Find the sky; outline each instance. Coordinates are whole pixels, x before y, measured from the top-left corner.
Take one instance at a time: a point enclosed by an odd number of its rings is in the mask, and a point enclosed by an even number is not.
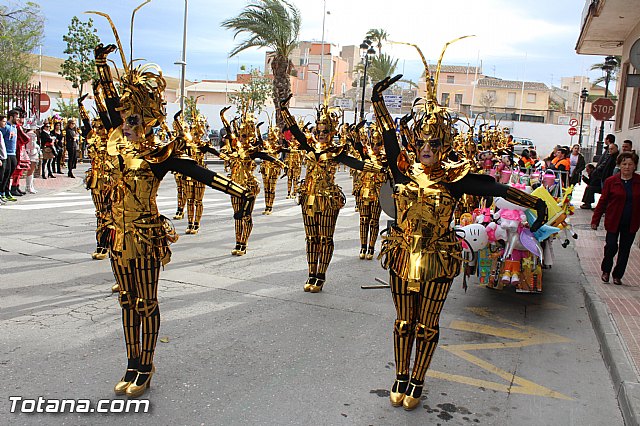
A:
[[[359,45],[370,28],[383,29],[390,35],[389,40],[414,43],[420,46],[429,62],[435,62],[445,42],[463,35],[476,35],[450,46],[442,63],[454,65],[481,65],[485,75],[512,80],[536,81],[559,86],[561,76],[588,75],[597,79],[599,72],[588,72],[590,65],[604,60],[599,56],[576,55],[575,48],[580,29],[580,20],[585,0],[460,0],[453,2],[426,0],[366,0],[291,0],[301,13],[302,21],[300,40],[322,40],[324,16],[324,40],[338,46]],[[234,40],[232,32],[221,27],[221,21],[238,15],[249,2],[244,0],[188,0],[187,67],[186,78],[193,81],[207,79],[234,80],[241,67],[263,69],[265,49],[252,48],[232,58],[228,58],[228,53],[242,38]],[[73,15],[85,20],[92,16],[101,39],[105,44],[114,42],[112,31],[104,17],[82,13],[91,9],[108,13],[116,25],[128,59],[131,11],[142,1],[138,0],[41,0],[40,4],[46,18],[44,43],[41,52],[48,56],[64,57],[65,44],[62,40]],[[154,0],[137,12],[134,30],[134,57],[159,64],[166,75],[179,76],[180,66],[173,64],[181,58],[184,9],[185,2],[177,0]],[[386,43],[381,50],[399,59],[397,72],[404,73],[406,78],[417,81],[424,69],[414,48]]]

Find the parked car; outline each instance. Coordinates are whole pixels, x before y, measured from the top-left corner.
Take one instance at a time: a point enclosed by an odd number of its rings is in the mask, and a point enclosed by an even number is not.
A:
[[[518,137],[514,137],[514,153],[520,155],[521,155],[524,149],[531,150],[536,150],[536,146],[535,145],[531,139]]]

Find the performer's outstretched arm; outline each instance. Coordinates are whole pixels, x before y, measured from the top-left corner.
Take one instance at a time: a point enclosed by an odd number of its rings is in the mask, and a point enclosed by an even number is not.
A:
[[[379,82],[374,86],[371,98],[377,122],[381,125],[386,154],[393,179],[396,184],[409,182],[409,178],[404,175],[398,167],[397,162],[400,152],[400,147],[398,140],[394,122],[383,100],[382,94],[385,90],[402,77],[401,73],[392,78],[388,77]]]
[[[280,112],[285,126],[283,130],[289,130],[299,143],[301,148],[306,151],[314,151],[308,143],[306,136],[299,127],[295,119],[291,114],[288,109],[287,104],[292,96],[291,94],[289,97],[281,101],[281,107]]]
[[[459,197],[463,194],[482,196],[488,196],[501,197],[515,204],[532,209],[535,209],[537,213],[537,219],[531,227],[531,230],[535,232],[547,221],[547,205],[543,200],[534,196],[512,187],[496,182],[494,178],[490,176],[469,173],[458,181],[446,184],[451,190],[455,197]]]

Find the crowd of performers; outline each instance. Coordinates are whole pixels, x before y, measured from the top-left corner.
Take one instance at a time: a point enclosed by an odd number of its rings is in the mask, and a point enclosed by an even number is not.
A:
[[[156,194],[161,181],[168,172],[175,173],[178,190],[178,209],[175,218],[179,220],[187,209],[187,234],[199,233],[205,185],[230,195],[234,213],[236,242],[232,255],[244,256],[253,225],[252,213],[260,185],[254,175],[256,158],[261,160],[267,215],[272,213],[276,178],[288,176],[287,197],[298,196],[305,233],[308,277],[302,289],[313,294],[322,291],[333,252],[336,220],[347,199],[334,178],[340,163],[355,170],[353,191],[360,216],[360,259],[373,259],[381,209],[381,188],[387,180],[393,185],[394,224],[385,231],[379,258],[389,273],[390,289],[397,316],[392,329],[397,374],[390,393],[391,404],[411,410],[419,404],[426,374],[439,338],[439,318],[448,293],[463,264],[463,243],[473,235],[451,225],[463,207],[479,206],[482,197],[498,197],[533,214],[527,229],[536,233],[547,220],[547,202],[477,171],[476,147],[463,143],[456,147],[454,119],[436,100],[437,73],[433,80],[425,61],[427,94],[397,126],[384,104],[382,93],[401,77],[387,78],[375,85],[372,98],[375,115],[375,125],[341,123],[340,109],[328,106],[328,95],[318,108],[315,123],[308,125],[299,124],[287,107],[289,99],[282,99],[279,109],[283,130],[270,126],[264,141],[255,116],[244,108],[231,122],[225,117],[226,107],[220,113],[227,134],[219,151],[203,140],[204,118],[198,115],[184,119],[176,115],[171,132],[167,124],[163,94],[166,84],[159,68],[153,64],[135,64],[125,59],[114,25],[117,45],[100,45],[94,50],[98,75],[93,91],[98,117],[92,121],[80,102],[84,134],[89,142],[93,165],[86,177],[97,211],[96,251],[93,258],[110,257],[121,309],[127,360],[125,371],[113,390],[133,398],[142,395],[149,386],[155,370],[153,362],[160,321],[157,293],[160,269],[170,261],[170,245],[179,238],[171,222],[157,211]],[[229,177],[207,169],[202,158],[209,151],[227,162]],[[123,70],[115,83],[106,59],[119,48]],[[302,162],[306,164],[304,179],[299,179]],[[281,153],[288,154],[285,163],[278,159]],[[289,142],[285,148],[281,143],[282,138]]]

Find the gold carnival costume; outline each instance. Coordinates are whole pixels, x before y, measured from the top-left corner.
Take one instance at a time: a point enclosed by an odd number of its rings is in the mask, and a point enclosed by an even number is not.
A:
[[[114,169],[108,172],[112,183],[110,216],[105,226],[109,233],[108,245],[113,272],[120,289],[119,296],[128,362],[126,372],[114,389],[115,393],[135,397],[142,395],[148,387],[155,370],[153,361],[160,323],[160,312],[157,297],[160,268],[170,261],[171,251],[169,245],[177,240],[177,235],[169,220],[159,213],[156,202],[157,191],[162,178],[170,171],[177,171],[192,177],[228,194],[243,198],[245,206],[253,202],[252,195],[244,188],[224,177],[198,166],[192,161],[182,157],[181,151],[184,143],[181,139],[161,140],[153,132],[165,122],[165,102],[163,96],[166,84],[159,67],[151,63],[135,67],[125,59],[117,32],[109,16],[100,12],[92,12],[107,18],[111,25],[119,47],[124,69],[119,77],[118,94],[107,61],[108,54],[116,50],[116,45],[98,45],[95,49],[96,65],[98,74],[96,92],[103,96],[109,119],[103,122],[108,136],[107,153],[117,159]]]
[[[184,198],[186,199],[186,204],[188,223],[186,234],[196,235],[200,228],[200,223],[203,212],[203,201],[205,190],[204,184],[188,176],[184,176],[182,181],[183,185]],[[214,149],[203,138],[206,133],[206,120],[204,116],[200,114],[196,114],[193,118],[190,133],[186,138],[186,144],[185,148],[186,154],[200,166],[206,168],[204,159],[207,152],[214,152]]]
[[[436,95],[439,65],[433,82],[425,59],[420,52],[426,72],[427,88],[426,100],[415,108],[412,128],[401,133],[408,150],[401,150],[394,122],[384,103],[382,93],[402,76],[386,78],[374,86],[372,101],[377,121],[381,127],[390,170],[394,181],[394,196],[396,208],[396,222],[384,240],[381,255],[384,267],[389,270],[391,291],[397,314],[393,333],[396,367],[396,378],[390,393],[390,404],[412,410],[419,405],[425,376],[439,339],[439,317],[454,278],[459,274],[462,261],[461,246],[450,224],[458,201],[463,194],[501,196],[517,204],[538,210],[538,219],[531,228],[535,230],[546,221],[546,205],[542,200],[520,191],[498,183],[491,177],[469,173],[470,165],[467,161],[452,161],[453,120],[445,108],[438,106]],[[410,377],[410,358],[415,341],[415,358]]]
[[[286,168],[285,164],[279,160],[275,161],[270,161],[262,162],[260,168],[260,172],[262,176],[265,195],[265,209],[262,214],[267,215],[271,215],[275,198],[276,183],[283,169]],[[278,127],[274,126],[270,126],[266,140],[262,141],[262,152],[274,158],[277,158],[282,149]]]
[[[81,119],[83,136],[87,141],[87,149],[91,162],[91,167],[86,171],[85,182],[86,188],[90,190],[97,220],[96,237],[97,244],[96,249],[92,254],[92,259],[101,260],[106,259],[108,252],[107,243],[109,235],[106,228],[111,210],[110,194],[112,187],[111,172],[115,167],[117,160],[107,152],[108,135],[102,122],[109,120],[106,106],[100,89],[97,85],[94,89],[94,98],[99,115],[92,122],[83,102],[87,94],[78,99],[79,114]]]
[[[231,179],[243,185],[255,197],[260,191],[259,185],[254,173],[256,167],[255,158],[260,158],[267,161],[278,161],[274,158],[259,151],[258,134],[254,115],[245,110],[239,119],[234,121],[234,125],[238,120],[240,124],[232,126],[223,114],[231,107],[225,107],[220,112],[220,116],[226,131],[224,138],[225,142],[220,152],[214,151],[221,159],[228,161],[231,173]],[[253,227],[252,214],[254,203],[249,206],[243,207],[241,198],[231,197],[232,206],[235,212],[247,207],[249,214],[235,220],[236,245],[230,254],[238,256],[246,254],[248,240]]]
[[[354,178],[353,194],[355,197],[360,217],[360,240],[361,244],[360,259],[372,260],[379,229],[379,221],[382,209],[380,203],[380,190],[387,178],[386,172],[376,172],[364,171],[356,173],[358,178]],[[355,148],[361,150],[361,157],[382,168],[386,168],[386,159],[383,144],[382,135],[375,123],[370,126],[370,138],[365,128],[359,129],[359,137]]]
[[[298,193],[299,183],[303,162],[304,154],[299,148],[300,146],[297,140],[292,138],[289,142],[289,147],[286,154],[285,163],[285,168],[287,176],[287,198],[295,198],[296,194]]]
[[[345,197],[341,189],[335,182],[335,173],[340,163],[359,170],[379,172],[380,167],[370,162],[362,162],[344,153],[345,145],[332,143],[337,131],[338,112],[327,107],[326,102],[319,107],[314,131],[309,140],[299,127],[287,107],[289,98],[281,102],[281,112],[285,129],[290,130],[306,154],[306,175],[299,188],[299,196],[306,236],[306,250],[309,276],[304,287],[304,291],[316,293],[321,291],[326,279],[326,274],[334,249],[333,236],[338,215],[345,202]]]
[[[184,218],[184,210],[186,203],[187,197],[185,189],[185,177],[183,174],[176,172],[171,172],[174,176],[175,181],[176,185],[177,199],[177,209],[173,219],[180,220]],[[175,134],[185,137],[184,132],[184,127],[180,117],[182,111],[180,111],[174,115],[174,120],[172,126]]]

